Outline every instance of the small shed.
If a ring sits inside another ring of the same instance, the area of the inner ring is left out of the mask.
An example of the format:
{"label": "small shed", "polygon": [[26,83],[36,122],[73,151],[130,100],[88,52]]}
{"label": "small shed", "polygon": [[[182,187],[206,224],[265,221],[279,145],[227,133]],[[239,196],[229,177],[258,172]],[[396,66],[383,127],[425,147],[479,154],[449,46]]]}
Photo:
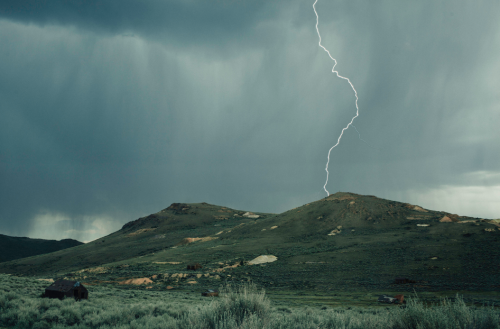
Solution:
{"label": "small shed", "polygon": [[399,302],[399,304],[403,304],[405,303],[404,299],[404,295],[400,294],[399,295],[395,295],[394,298],[396,298]]}
{"label": "small shed", "polygon": [[210,289],[202,293],[202,296],[209,297],[217,297],[219,294],[217,290]]}
{"label": "small shed", "polygon": [[77,281],[63,280],[57,280],[48,287],[45,290],[43,297],[53,298],[57,298],[62,299],[66,297],[73,297],[77,300],[84,299],[88,299],[88,291],[81,283]]}
{"label": "small shed", "polygon": [[380,295],[378,298],[378,302],[386,303],[390,303],[390,304],[394,303],[398,303],[399,301],[399,300],[393,297],[391,297],[387,295]]}
{"label": "small shed", "polygon": [[403,304],[404,302],[404,295],[397,295],[393,297],[386,295],[380,295],[378,298],[378,302],[384,303],[397,304]]}
{"label": "small shed", "polygon": [[196,271],[197,269],[201,269],[203,267],[198,263],[191,263],[193,264],[188,264],[187,266],[187,270],[191,270]]}

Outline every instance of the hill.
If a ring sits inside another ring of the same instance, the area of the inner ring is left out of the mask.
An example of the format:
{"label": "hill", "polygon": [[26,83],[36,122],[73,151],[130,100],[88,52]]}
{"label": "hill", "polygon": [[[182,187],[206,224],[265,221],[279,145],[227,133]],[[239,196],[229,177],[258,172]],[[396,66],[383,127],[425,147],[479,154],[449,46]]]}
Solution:
{"label": "hill", "polygon": [[[131,284],[140,279],[156,288],[214,285],[219,280],[253,281],[270,289],[343,290],[356,289],[375,290],[379,289],[456,290],[498,290],[500,279],[500,227],[495,221],[424,209],[419,206],[368,196],[340,192],[279,214],[253,213],[204,203],[174,204],[156,213],[126,224],[119,231],[87,244],[45,255],[0,264],[0,272],[29,275],[60,276],[82,280],[89,284],[110,283]],[[253,265],[250,261],[261,255],[275,256],[266,259],[276,261]],[[202,264],[204,268],[195,272],[186,270],[186,265],[194,262]],[[394,281],[399,277],[410,279],[399,284]]]}
{"label": "hill", "polygon": [[0,234],[0,262],[4,262],[37,255],[49,253],[60,250],[69,248],[83,244],[84,243],[71,239],[64,239],[59,241],[55,240],[33,239],[25,237],[14,237]]}

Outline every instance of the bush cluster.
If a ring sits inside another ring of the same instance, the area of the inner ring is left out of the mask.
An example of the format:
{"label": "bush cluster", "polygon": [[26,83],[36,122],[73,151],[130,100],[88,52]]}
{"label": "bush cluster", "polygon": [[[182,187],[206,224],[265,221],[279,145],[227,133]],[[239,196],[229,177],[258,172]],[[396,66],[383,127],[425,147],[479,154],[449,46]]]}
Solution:
{"label": "bush cluster", "polygon": [[259,290],[254,284],[234,285],[228,284],[222,287],[218,298],[213,298],[207,303],[190,304],[164,301],[163,294],[137,290],[133,292],[103,287],[96,288],[91,299],[78,302],[72,299],[59,300],[40,298],[39,293],[46,284],[32,279],[20,279],[0,274],[0,326],[20,328],[100,328],[137,329],[141,328],[220,329],[319,329],[335,328],[350,329],[421,329],[453,329],[457,328],[470,329],[500,329],[500,313],[492,307],[474,308],[468,307],[459,296],[453,301],[443,299],[440,305],[428,307],[416,298],[408,300],[406,307],[372,310],[357,308],[290,309],[285,307],[273,308],[263,289]]}

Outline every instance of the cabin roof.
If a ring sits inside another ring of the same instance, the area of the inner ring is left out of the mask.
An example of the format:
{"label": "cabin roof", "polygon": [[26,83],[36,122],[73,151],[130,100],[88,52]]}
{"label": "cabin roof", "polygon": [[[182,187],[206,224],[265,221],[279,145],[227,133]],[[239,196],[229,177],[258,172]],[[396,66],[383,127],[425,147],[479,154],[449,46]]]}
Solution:
{"label": "cabin roof", "polygon": [[71,290],[76,287],[80,286],[84,287],[78,281],[62,280],[57,280],[48,287],[47,286],[46,290],[55,291],[66,292]]}

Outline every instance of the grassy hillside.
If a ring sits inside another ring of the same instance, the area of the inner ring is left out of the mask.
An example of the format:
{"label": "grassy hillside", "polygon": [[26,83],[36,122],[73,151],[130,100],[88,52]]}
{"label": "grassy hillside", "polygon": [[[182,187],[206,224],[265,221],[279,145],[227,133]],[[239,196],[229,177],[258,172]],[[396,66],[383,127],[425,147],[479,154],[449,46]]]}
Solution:
{"label": "grassy hillside", "polygon": [[[280,214],[255,213],[258,218],[241,211],[208,204],[175,204],[157,213],[126,224],[122,229],[108,236],[90,243],[54,253],[0,264],[0,272],[32,275],[61,276],[82,280],[89,284],[124,282],[132,278],[149,278],[152,289],[212,286],[221,280],[240,281],[253,281],[269,290],[302,290],[323,292],[349,290],[437,291],[442,290],[469,290],[498,291],[500,287],[500,230],[497,223],[484,219],[464,217],[370,196],[341,192]],[[278,261],[259,265],[248,265],[249,261],[260,255],[275,255]],[[186,270],[186,264],[197,262],[203,265],[203,269],[195,272]],[[395,284],[395,277],[405,277],[415,282]]]}
{"label": "grassy hillside", "polygon": [[[174,204],[169,207],[149,216],[127,223],[118,231],[100,239],[65,250],[61,250],[50,254],[37,256],[0,265],[0,272],[11,273],[20,273],[30,275],[42,275],[67,272],[114,262],[132,259],[148,254],[172,248],[183,241],[187,237],[203,237],[213,235],[219,231],[243,223],[247,223],[254,220],[242,216],[246,212],[202,203],[204,204]],[[272,214],[255,213],[263,219]]]}
{"label": "grassy hillside", "polygon": [[59,241],[55,240],[33,239],[25,237],[14,237],[0,234],[0,262],[4,262],[22,258],[32,256],[49,253],[60,250],[69,248],[83,244],[84,243],[71,239],[64,239]]}

